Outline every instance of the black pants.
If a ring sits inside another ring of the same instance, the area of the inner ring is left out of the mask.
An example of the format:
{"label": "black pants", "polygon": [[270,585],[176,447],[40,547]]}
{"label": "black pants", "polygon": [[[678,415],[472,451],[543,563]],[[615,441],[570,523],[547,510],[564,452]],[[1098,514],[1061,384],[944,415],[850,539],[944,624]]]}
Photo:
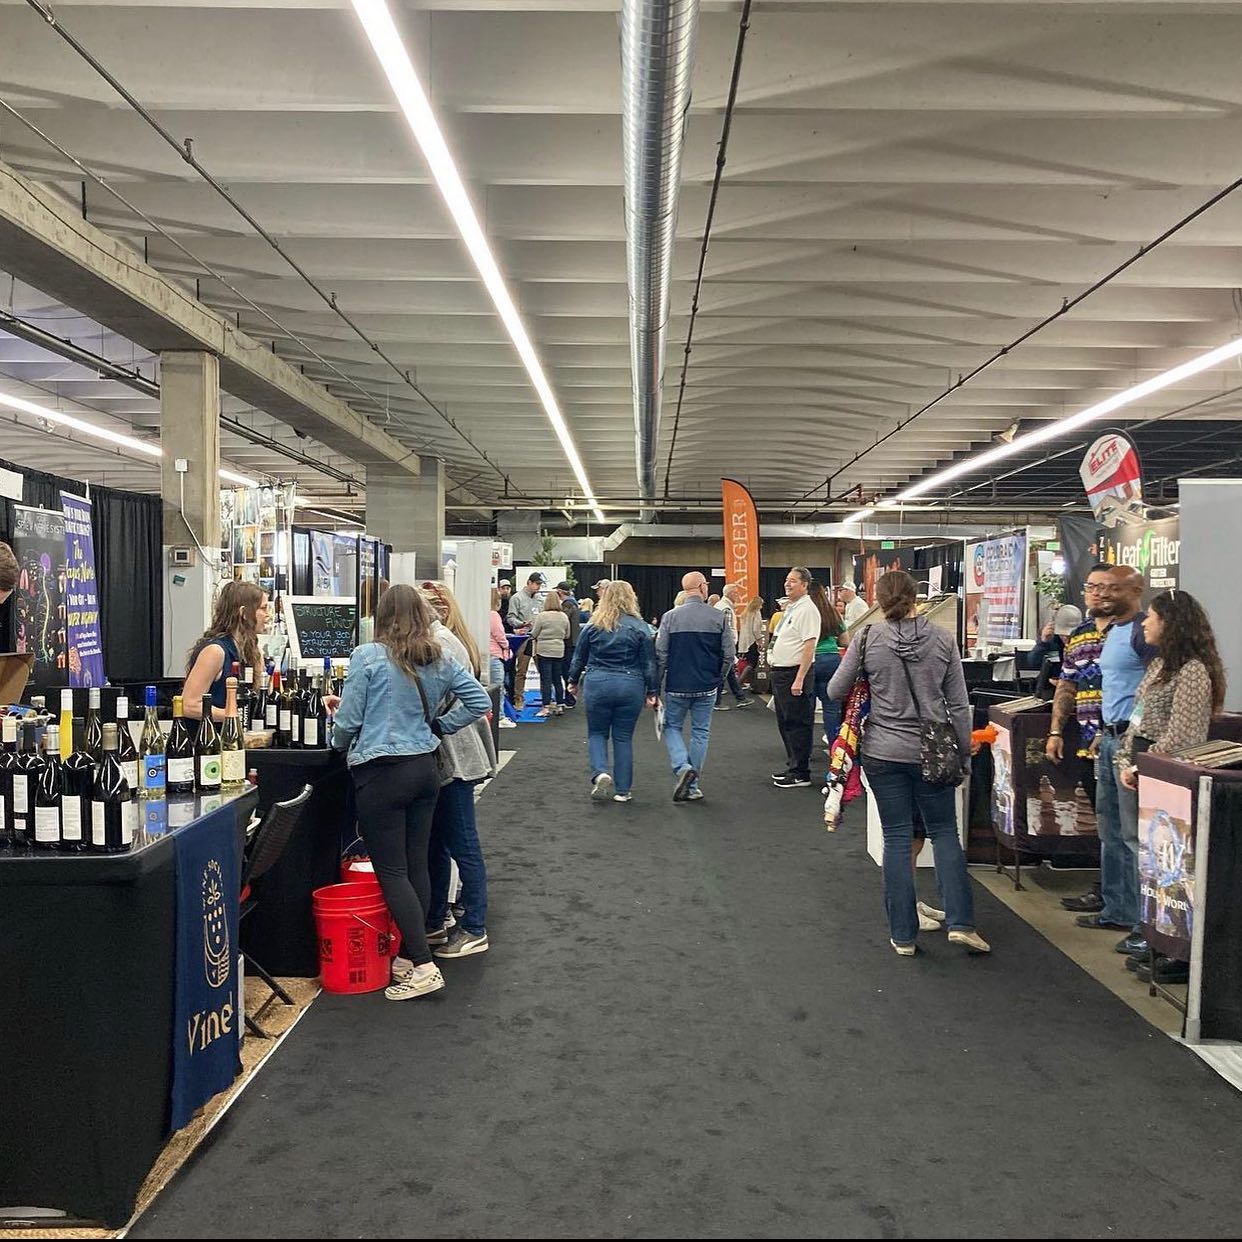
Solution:
{"label": "black pants", "polygon": [[566,695],[564,676],[564,657],[545,656],[537,654],[535,657],[540,675],[542,707],[546,709],[554,703],[564,704]]}
{"label": "black pants", "polygon": [[382,893],[402,938],[401,955],[418,966],[432,962],[425,931],[425,916],[430,904],[430,881],[428,867],[428,845],[439,788],[438,769],[434,753],[371,761],[353,769],[357,803],[359,831],[369,853]]}
{"label": "black pants", "polygon": [[774,667],[769,670],[774,697],[778,727],[787,752],[787,769],[789,774],[802,779],[810,779],[810,760],[813,738],[815,700],[813,674],[809,669],[803,683],[801,695],[792,695],[791,688],[798,671],[796,667]]}

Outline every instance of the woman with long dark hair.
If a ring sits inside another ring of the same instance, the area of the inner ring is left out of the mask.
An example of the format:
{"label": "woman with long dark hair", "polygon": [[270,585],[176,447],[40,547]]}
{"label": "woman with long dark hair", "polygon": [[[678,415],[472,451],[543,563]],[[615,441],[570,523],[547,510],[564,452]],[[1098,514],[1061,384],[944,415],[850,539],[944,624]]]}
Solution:
{"label": "woman with long dark hair", "polygon": [[972,893],[958,833],[954,784],[934,784],[923,777],[923,723],[951,723],[963,777],[970,758],[971,712],[960,658],[953,636],[917,614],[917,586],[905,571],[892,571],[879,578],[876,599],[886,618],[855,635],[828,689],[832,699],[843,700],[859,676],[869,679],[871,705],[861,744],[862,767],[880,815],[884,841],[883,876],[891,945],[900,956],[915,956],[920,925],[911,862],[915,809],[920,813],[934,850],[936,876],[945,900],[949,940],[979,954],[991,949],[976,930]]}
{"label": "woman with long dark hair", "polygon": [[237,662],[240,671],[248,667],[255,670],[256,684],[260,684],[263,665],[258,636],[268,629],[268,598],[266,593],[254,582],[234,581],[224,584],[217,597],[209,626],[192,648],[187,659],[187,674],[182,693],[186,717],[202,718],[202,697],[211,694],[213,719],[219,721],[224,719],[226,679],[233,675],[232,666]]}
{"label": "woman with long dark hair", "polygon": [[822,710],[824,744],[830,748],[841,726],[841,706],[829,697],[828,688],[831,678],[841,663],[839,640],[844,635],[846,627],[823,585],[813,580],[808,593],[820,614],[821,624],[819,640],[816,647],[813,668],[815,691]]}
{"label": "woman with long dark hair", "polygon": [[1115,757],[1120,779],[1128,788],[1137,788],[1136,756],[1148,749],[1164,753],[1206,741],[1212,715],[1222,709],[1227,681],[1212,627],[1203,608],[1190,593],[1176,589],[1154,597],[1142,622],[1145,641],[1160,650],[1146,671],[1136,693],[1129,726]]}
{"label": "woman with long dark hair", "polygon": [[[359,827],[387,905],[402,935],[402,955],[410,964],[408,971],[395,969],[385,997],[397,1001],[419,997],[444,988],[443,978],[433,962],[424,927],[431,898],[427,848],[441,780],[435,753],[442,737],[455,733],[486,713],[491,701],[467,668],[447,656],[433,634],[434,617],[427,602],[412,586],[395,584],[378,601],[375,620],[376,641],[354,649],[332,736],[332,747],[345,751],[355,786]],[[452,695],[456,702],[441,716],[437,707]]]}

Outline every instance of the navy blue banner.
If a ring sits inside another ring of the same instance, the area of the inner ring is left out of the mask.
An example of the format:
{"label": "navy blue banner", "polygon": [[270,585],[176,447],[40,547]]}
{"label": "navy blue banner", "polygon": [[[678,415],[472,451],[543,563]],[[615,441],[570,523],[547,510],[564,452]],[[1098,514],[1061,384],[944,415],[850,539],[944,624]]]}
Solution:
{"label": "navy blue banner", "polygon": [[176,969],[174,1027],[174,1068],[171,1107],[171,1127],[174,1132],[188,1123],[196,1110],[214,1095],[230,1086],[241,1069],[239,1050],[241,1016],[237,1012],[238,927],[240,864],[235,808],[227,804],[176,834]]}

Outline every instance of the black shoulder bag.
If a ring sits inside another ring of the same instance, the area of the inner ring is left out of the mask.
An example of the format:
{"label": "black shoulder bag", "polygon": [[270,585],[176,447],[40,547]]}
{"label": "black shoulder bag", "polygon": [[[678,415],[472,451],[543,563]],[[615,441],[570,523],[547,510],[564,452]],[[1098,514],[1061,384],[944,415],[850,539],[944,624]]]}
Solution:
{"label": "black shoulder bag", "polygon": [[955,786],[961,783],[963,776],[963,759],[947,702],[942,695],[941,700],[946,717],[945,721],[928,720],[924,718],[906,660],[900,659],[919,721],[921,771],[924,780],[933,785],[942,786]]}
{"label": "black shoulder bag", "polygon": [[[443,745],[438,744],[434,752],[440,785],[447,784],[452,778],[452,771],[451,764],[445,752]],[[428,726],[439,743],[442,736],[432,727],[438,717],[432,714],[425,691],[417,671],[414,671],[414,679],[422,704]]]}

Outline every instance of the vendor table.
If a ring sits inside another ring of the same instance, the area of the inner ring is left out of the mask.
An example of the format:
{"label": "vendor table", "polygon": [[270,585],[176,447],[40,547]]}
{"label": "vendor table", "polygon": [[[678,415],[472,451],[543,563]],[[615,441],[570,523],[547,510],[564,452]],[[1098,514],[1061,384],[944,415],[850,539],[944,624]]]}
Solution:
{"label": "vendor table", "polygon": [[[168,820],[139,833],[132,851],[119,855],[65,854],[13,850],[0,853],[0,1045],[8,1052],[0,1122],[0,1220],[8,1207],[48,1207],[116,1228],[132,1215],[135,1195],[170,1133],[176,974],[176,836],[203,831],[221,815],[235,821],[240,840],[257,799],[250,788],[234,794],[168,802]],[[235,919],[239,893],[225,894]]]}
{"label": "vendor table", "polygon": [[303,829],[291,839],[279,861],[253,884],[256,905],[243,924],[242,950],[275,976],[313,978],[319,975],[318,941],[312,910],[312,891],[338,881],[342,849],[354,836],[353,790],[342,753],[328,749],[286,749],[262,748],[247,751],[247,766],[258,774],[259,810],[263,814],[272,803],[295,797],[307,783],[313,790],[303,820]]}

